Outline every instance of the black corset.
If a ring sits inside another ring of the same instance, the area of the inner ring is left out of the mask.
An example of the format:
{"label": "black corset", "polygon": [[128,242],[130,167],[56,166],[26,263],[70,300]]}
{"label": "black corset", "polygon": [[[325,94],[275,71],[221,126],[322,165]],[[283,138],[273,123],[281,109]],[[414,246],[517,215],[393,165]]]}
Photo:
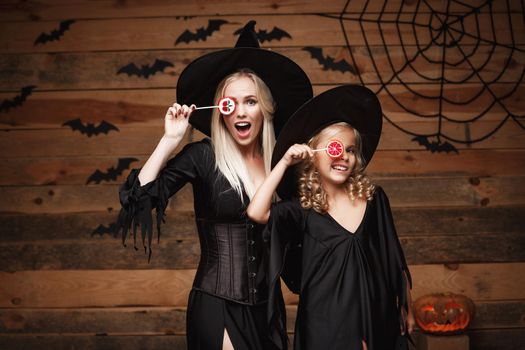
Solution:
{"label": "black corset", "polygon": [[262,237],[262,226],[258,225],[247,220],[239,222],[221,223],[203,219],[197,219],[197,225],[201,247],[201,256],[194,283],[192,288],[204,291],[211,294],[238,302],[252,305],[267,301],[267,284],[265,276],[265,267],[267,260],[267,252]]}

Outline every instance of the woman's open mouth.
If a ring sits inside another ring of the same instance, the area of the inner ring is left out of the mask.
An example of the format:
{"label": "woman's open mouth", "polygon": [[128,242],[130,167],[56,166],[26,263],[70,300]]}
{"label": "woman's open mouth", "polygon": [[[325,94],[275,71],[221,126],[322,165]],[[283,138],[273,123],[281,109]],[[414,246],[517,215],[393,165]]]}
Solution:
{"label": "woman's open mouth", "polygon": [[251,127],[251,123],[247,122],[238,122],[234,124],[239,136],[241,137],[245,137],[249,136]]}

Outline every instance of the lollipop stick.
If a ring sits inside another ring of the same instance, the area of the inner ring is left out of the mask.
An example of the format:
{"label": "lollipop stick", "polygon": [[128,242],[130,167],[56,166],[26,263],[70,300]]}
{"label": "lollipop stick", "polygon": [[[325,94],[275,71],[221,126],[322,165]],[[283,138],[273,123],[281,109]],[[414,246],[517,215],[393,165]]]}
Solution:
{"label": "lollipop stick", "polygon": [[195,110],[204,109],[218,108],[220,106],[202,106],[204,107],[199,107],[195,108]]}
{"label": "lollipop stick", "polygon": [[324,151],[328,148],[324,148],[320,149],[315,149],[311,151],[313,152]]}

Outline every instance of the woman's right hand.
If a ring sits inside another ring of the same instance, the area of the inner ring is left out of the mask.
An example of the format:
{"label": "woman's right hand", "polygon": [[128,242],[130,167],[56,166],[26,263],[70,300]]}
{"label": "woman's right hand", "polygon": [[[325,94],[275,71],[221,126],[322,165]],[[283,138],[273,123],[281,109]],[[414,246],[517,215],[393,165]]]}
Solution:
{"label": "woman's right hand", "polygon": [[313,153],[312,149],[308,146],[304,144],[293,144],[287,151],[284,155],[282,159],[286,166],[288,167],[298,163],[301,161],[311,157],[313,157]]}
{"label": "woman's right hand", "polygon": [[182,139],[188,127],[189,123],[189,118],[192,112],[195,110],[196,106],[192,104],[189,108],[187,105],[181,105],[175,102],[168,110],[165,117],[165,131],[164,136],[168,138],[173,138],[178,140]]}

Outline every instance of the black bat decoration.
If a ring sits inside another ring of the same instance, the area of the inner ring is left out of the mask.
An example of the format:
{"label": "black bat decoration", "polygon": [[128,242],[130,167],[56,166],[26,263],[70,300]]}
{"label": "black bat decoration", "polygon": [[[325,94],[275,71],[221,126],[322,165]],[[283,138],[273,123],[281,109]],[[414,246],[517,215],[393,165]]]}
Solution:
{"label": "black bat decoration", "polygon": [[97,136],[101,133],[108,134],[112,130],[119,131],[119,129],[115,126],[110,123],[103,121],[97,126],[92,123],[87,123],[85,126],[82,122],[78,117],[77,119],[67,121],[61,126],[69,126],[74,131],[79,130],[82,134],[86,134],[89,138],[93,135]]}
{"label": "black bat decoration", "polygon": [[117,235],[117,227],[116,223],[112,223],[108,226],[106,226],[101,224],[96,228],[92,231],[91,236],[92,237],[96,234],[100,235],[98,236],[102,236],[105,234],[110,234],[114,237],[118,236]]}
{"label": "black bat decoration", "polygon": [[20,91],[20,94],[11,99],[5,100],[3,100],[0,104],[0,112],[4,112],[8,113],[9,109],[17,107],[22,105],[23,103],[32,92],[33,90],[36,86],[32,85],[28,86],[24,86]]}
{"label": "black bat decoration", "polygon": [[86,183],[86,185],[92,182],[98,184],[103,181],[116,181],[118,176],[122,175],[123,171],[129,169],[130,164],[139,160],[136,158],[119,158],[118,163],[116,168],[112,166],[112,167],[108,168],[106,172],[103,172],[97,169],[93,174],[91,174]]}
{"label": "black bat decoration", "polygon": [[118,70],[117,74],[125,73],[129,76],[135,75],[139,77],[143,77],[146,79],[148,79],[150,75],[153,75],[160,71],[163,72],[166,67],[174,67],[174,64],[170,62],[164,60],[156,59],[153,65],[143,65],[139,68],[135,63],[130,63],[127,65],[122,67]]}
{"label": "black bat decoration", "polygon": [[197,42],[201,40],[206,41],[208,37],[210,37],[215,31],[219,31],[221,26],[230,22],[223,20],[209,20],[206,28],[202,27],[198,29],[195,33],[189,30],[185,30],[176,40],[175,45],[176,45],[182,42],[187,43],[193,41]]}
{"label": "black bat decoration", "polygon": [[327,56],[325,57],[323,53],[322,48],[314,47],[304,47],[303,50],[309,52],[312,58],[316,59],[322,66],[324,71],[328,69],[341,72],[343,73],[347,72],[351,72],[352,74],[357,75],[358,73],[355,67],[351,65],[345,60],[343,59],[339,61],[335,62],[333,57]]}
{"label": "black bat decoration", "polygon": [[[285,31],[277,27],[274,27],[269,33],[267,30],[263,30],[259,29],[256,33],[257,36],[260,42],[262,43],[266,41],[278,40],[280,41],[281,39],[286,37],[292,39],[291,35]],[[241,28],[236,31],[235,31],[234,35],[238,35],[242,32],[243,28]]]}
{"label": "black bat decoration", "polygon": [[417,141],[419,145],[423,145],[426,149],[431,151],[432,153],[439,152],[437,153],[445,152],[447,153],[454,152],[457,154],[459,153],[456,147],[448,142],[447,141],[443,142],[437,141],[429,141],[428,137],[426,136],[417,136],[412,139],[412,141]]}
{"label": "black bat decoration", "polygon": [[60,22],[59,27],[58,29],[53,30],[49,33],[44,33],[46,32],[41,33],[35,41],[34,46],[38,44],[44,44],[50,41],[60,40],[60,39],[75,21],[76,20],[68,20]]}

